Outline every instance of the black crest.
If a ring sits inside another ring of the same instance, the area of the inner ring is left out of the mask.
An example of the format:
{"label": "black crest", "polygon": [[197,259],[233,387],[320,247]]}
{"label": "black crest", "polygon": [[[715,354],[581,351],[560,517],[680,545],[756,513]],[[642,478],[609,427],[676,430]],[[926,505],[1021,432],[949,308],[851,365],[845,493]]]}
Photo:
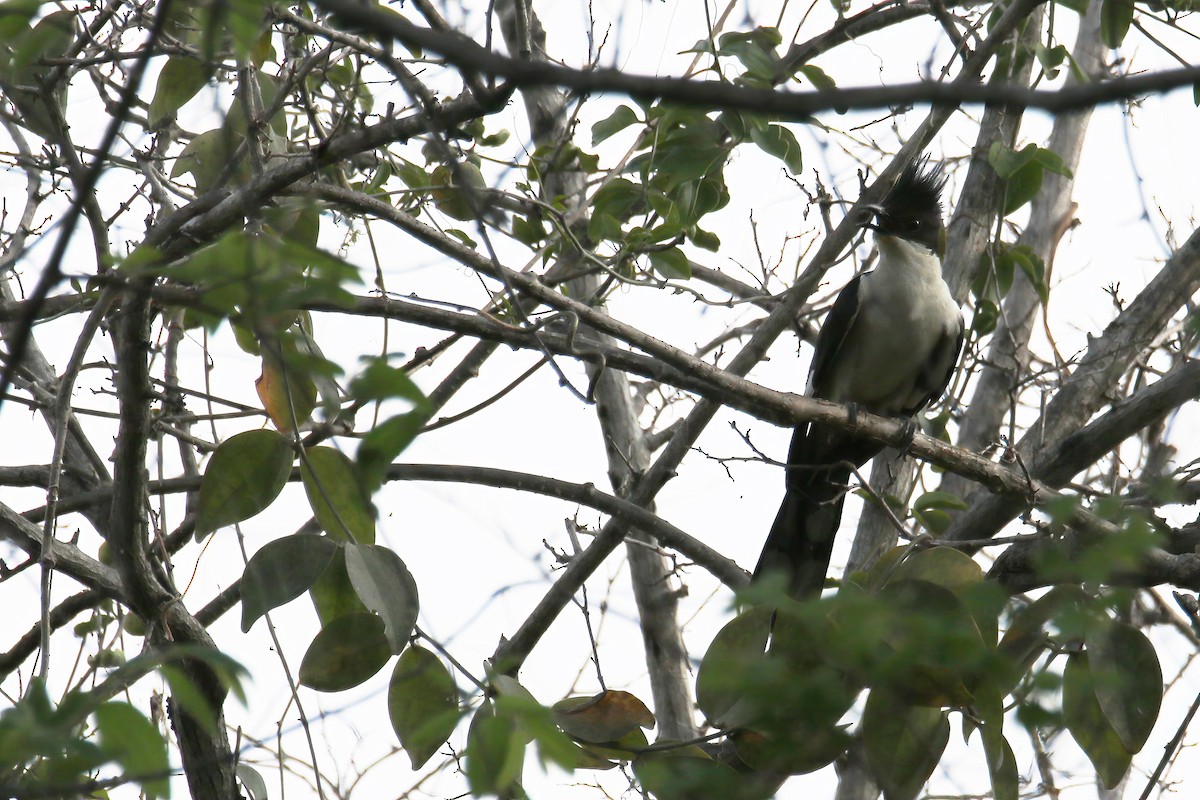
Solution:
{"label": "black crest", "polygon": [[929,156],[925,156],[906,165],[893,186],[876,209],[876,222],[872,227],[880,233],[905,239],[921,244],[940,254],[943,226],[941,196],[946,180],[940,164],[930,164]]}

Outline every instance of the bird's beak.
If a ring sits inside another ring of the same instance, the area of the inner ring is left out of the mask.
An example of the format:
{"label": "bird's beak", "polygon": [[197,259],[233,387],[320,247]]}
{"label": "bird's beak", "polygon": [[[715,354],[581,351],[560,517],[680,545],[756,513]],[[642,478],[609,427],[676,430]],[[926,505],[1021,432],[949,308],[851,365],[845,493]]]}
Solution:
{"label": "bird's beak", "polygon": [[884,214],[885,210],[882,206],[875,204],[868,204],[863,206],[863,210],[867,216],[865,221],[862,223],[862,227],[871,230],[878,230],[878,226],[875,221],[878,216]]}

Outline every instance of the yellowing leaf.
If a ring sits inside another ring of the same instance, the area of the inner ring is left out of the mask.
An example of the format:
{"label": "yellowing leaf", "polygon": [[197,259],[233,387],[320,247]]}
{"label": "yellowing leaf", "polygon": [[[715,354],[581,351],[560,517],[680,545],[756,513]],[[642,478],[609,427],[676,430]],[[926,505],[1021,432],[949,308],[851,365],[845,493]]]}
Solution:
{"label": "yellowing leaf", "polygon": [[317,390],[314,382],[310,377],[298,370],[291,370],[286,373],[276,358],[263,352],[261,376],[255,381],[256,391],[272,423],[281,431],[294,431],[309,419],[316,405]]}
{"label": "yellowing leaf", "polygon": [[644,703],[630,693],[617,690],[608,690],[591,697],[581,697],[567,698],[555,704],[553,708],[555,722],[569,735],[583,742],[598,743],[614,742],[634,729],[654,727],[654,717]]}

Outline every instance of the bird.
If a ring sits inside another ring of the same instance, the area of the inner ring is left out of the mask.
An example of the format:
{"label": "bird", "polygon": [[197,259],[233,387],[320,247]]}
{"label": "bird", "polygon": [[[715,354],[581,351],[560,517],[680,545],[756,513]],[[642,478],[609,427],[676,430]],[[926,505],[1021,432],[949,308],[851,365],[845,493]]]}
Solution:
{"label": "bird", "polygon": [[[818,334],[806,392],[812,397],[849,405],[851,421],[859,408],[881,416],[901,417],[915,431],[912,417],[945,392],[963,344],[964,317],[941,273],[945,242],[941,197],[946,181],[940,164],[930,165],[928,156],[908,162],[880,204],[865,206],[867,216],[861,226],[874,232],[879,258],[875,268],[852,279],[839,293]],[[755,568],[752,582],[761,583],[773,575],[782,576],[788,595],[799,601],[819,596],[824,585],[850,473],[883,449],[882,445],[845,430],[811,422],[795,427],[788,454],[784,496]]]}

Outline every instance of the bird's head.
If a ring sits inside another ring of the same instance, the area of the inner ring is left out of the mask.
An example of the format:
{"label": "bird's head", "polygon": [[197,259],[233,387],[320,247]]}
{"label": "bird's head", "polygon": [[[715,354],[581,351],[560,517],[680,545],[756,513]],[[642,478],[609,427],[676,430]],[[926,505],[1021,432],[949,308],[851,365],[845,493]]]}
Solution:
{"label": "bird's head", "polygon": [[945,253],[945,229],[942,217],[941,194],[946,182],[940,164],[930,165],[928,156],[907,164],[880,204],[866,207],[871,217],[863,226],[875,231],[877,235],[899,238],[925,246],[940,257]]}

